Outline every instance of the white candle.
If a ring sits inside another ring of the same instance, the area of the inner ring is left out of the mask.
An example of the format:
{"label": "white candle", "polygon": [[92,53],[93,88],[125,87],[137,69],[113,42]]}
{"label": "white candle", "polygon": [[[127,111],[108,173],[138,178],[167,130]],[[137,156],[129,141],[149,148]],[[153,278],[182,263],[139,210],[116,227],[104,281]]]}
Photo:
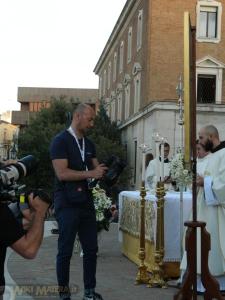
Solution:
{"label": "white candle", "polygon": [[156,174],[157,182],[160,181],[160,172],[159,174],[160,170],[160,166],[159,155],[159,142],[154,143],[156,144]]}
{"label": "white candle", "polygon": [[143,152],[142,157],[142,180],[144,183],[145,179],[145,163],[146,157],[145,152]]}
{"label": "white candle", "polygon": [[161,146],[161,181],[164,181],[164,141],[162,141]]}

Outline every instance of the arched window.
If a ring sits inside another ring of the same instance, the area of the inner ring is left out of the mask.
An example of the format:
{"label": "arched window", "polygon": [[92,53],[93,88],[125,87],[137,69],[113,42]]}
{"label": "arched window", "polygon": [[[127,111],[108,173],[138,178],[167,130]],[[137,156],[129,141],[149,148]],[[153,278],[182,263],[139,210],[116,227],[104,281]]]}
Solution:
{"label": "arched window", "polygon": [[117,52],[114,53],[113,68],[113,81],[115,82],[116,81],[117,69]]}
{"label": "arched window", "polygon": [[123,66],[124,54],[124,42],[122,41],[120,45],[120,49],[119,64],[119,71],[121,74],[123,70]]}
{"label": "arched window", "polygon": [[127,62],[128,64],[131,60],[132,56],[132,27],[129,27],[128,34],[128,38],[127,53]]}
{"label": "arched window", "polygon": [[137,52],[140,48],[141,50],[142,43],[142,39],[143,23],[143,10],[139,10],[138,16],[137,29]]}

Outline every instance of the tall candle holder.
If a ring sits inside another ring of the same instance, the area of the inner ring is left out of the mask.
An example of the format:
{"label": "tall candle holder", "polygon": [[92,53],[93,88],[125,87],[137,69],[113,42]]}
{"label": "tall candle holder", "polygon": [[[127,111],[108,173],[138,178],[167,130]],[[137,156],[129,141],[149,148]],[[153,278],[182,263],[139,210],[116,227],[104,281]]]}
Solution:
{"label": "tall candle holder", "polygon": [[156,233],[155,252],[154,256],[155,262],[152,272],[152,274],[149,280],[148,285],[149,288],[156,287],[167,288],[167,285],[165,280],[164,279],[165,275],[164,277],[163,261],[165,248],[164,247],[164,197],[165,193],[164,184],[163,182],[157,182],[156,194],[157,198],[157,216]]}
{"label": "tall candle holder", "polygon": [[160,142],[161,147],[160,150],[161,163],[160,166],[161,167],[160,170],[161,170],[160,177],[160,181],[164,182],[164,144],[166,143],[166,139],[165,137],[161,137]]}
{"label": "tall candle holder", "polygon": [[[162,136],[157,132],[155,132],[152,137],[153,137],[156,147],[156,178],[157,182],[162,181],[163,183],[164,179],[164,145],[166,142],[166,138]],[[160,151],[159,153],[159,149],[160,147]]]}
{"label": "tall candle holder", "polygon": [[155,132],[152,136],[156,146],[156,156],[155,154],[156,162],[156,178],[157,182],[161,181],[160,178],[161,177],[160,174],[160,169],[159,152],[159,146],[161,143],[161,139],[162,139],[161,135],[157,132]]}
{"label": "tall candle holder", "polygon": [[140,203],[140,241],[139,254],[140,264],[138,268],[138,271],[136,279],[136,284],[140,284],[142,283],[146,284],[149,280],[149,276],[147,271],[147,267],[145,264],[145,259],[146,255],[145,248],[145,200],[146,193],[145,186],[145,159],[146,153],[149,149],[148,145],[142,144],[138,147],[141,149],[142,153],[142,181],[140,193],[141,198]]}

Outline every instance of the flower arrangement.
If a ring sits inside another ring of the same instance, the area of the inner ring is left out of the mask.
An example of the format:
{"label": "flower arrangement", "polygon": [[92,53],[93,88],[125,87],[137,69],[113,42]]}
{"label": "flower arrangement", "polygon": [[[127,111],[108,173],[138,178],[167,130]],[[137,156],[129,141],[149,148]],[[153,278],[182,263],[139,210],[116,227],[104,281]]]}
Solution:
{"label": "flower arrangement", "polygon": [[98,232],[99,232],[104,229],[104,230],[109,231],[110,219],[112,215],[110,209],[110,208],[112,204],[111,198],[107,196],[105,190],[100,188],[97,184],[92,190],[92,192],[94,203],[96,213],[97,227]]}
{"label": "flower arrangement", "polygon": [[170,165],[170,173],[172,180],[174,180],[178,186],[182,184],[185,188],[186,187],[192,182],[192,176],[191,172],[187,169],[184,168],[184,157],[182,153],[180,152],[178,152],[175,157],[171,160]]}

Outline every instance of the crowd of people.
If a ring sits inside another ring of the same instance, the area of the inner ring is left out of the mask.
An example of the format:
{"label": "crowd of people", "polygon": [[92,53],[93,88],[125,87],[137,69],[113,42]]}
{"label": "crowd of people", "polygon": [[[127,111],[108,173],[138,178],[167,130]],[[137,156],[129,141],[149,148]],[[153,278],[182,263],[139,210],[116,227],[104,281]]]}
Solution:
{"label": "crowd of people", "polygon": [[[91,140],[86,137],[86,131],[94,126],[95,113],[91,106],[80,103],[74,111],[71,126],[54,137],[50,146],[50,156],[55,174],[54,203],[55,216],[58,224],[58,250],[56,262],[56,270],[60,300],[71,300],[70,285],[70,265],[75,239],[78,234],[83,251],[83,273],[84,291],[83,300],[103,300],[102,296],[95,291],[96,285],[96,277],[97,255],[98,248],[96,219],[92,193],[89,185],[92,179],[101,179],[107,170],[106,166],[97,161],[95,146]],[[225,143],[220,141],[217,127],[210,125],[200,129],[199,138],[196,143],[197,155],[197,180],[198,192],[197,196],[198,212],[198,219],[207,222],[206,226],[211,236],[211,249],[209,257],[209,266],[211,273],[219,279],[221,289],[225,289],[225,240],[223,234],[223,229],[225,225],[225,200],[224,196],[225,180]],[[29,197],[29,213],[24,209],[24,221],[19,224],[8,204],[0,203],[0,300],[3,296],[5,283],[4,274],[4,263],[8,246],[25,258],[31,259],[35,257],[42,241],[45,216],[49,206],[42,198],[31,193]],[[154,159],[151,154],[146,170],[146,188],[154,191],[157,182],[156,173],[157,159],[161,160],[161,157]],[[164,184],[171,184],[170,169],[170,144],[164,143]],[[186,258],[185,253],[181,263],[181,270],[186,270]],[[198,263],[198,274],[201,274],[201,267]],[[6,233],[2,228],[8,228]],[[200,256],[200,250],[197,255]]]}

